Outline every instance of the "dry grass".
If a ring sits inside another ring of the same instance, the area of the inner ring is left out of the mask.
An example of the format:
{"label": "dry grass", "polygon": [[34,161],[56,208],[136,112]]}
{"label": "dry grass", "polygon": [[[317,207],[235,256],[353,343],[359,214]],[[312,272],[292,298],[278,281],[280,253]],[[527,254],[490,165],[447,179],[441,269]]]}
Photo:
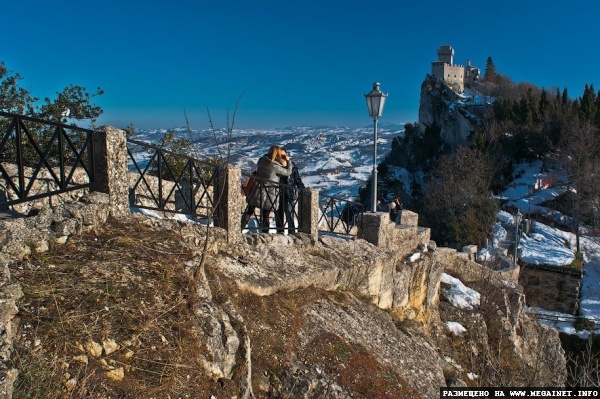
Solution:
{"label": "dry grass", "polygon": [[[22,285],[24,295],[19,304],[19,329],[14,346],[13,364],[21,372],[15,384],[14,398],[72,398],[199,397],[213,394],[217,398],[229,398],[237,392],[231,381],[214,381],[203,373],[198,356],[203,353],[198,344],[201,330],[189,305],[189,281],[182,262],[192,259],[192,252],[181,244],[181,239],[176,233],[148,228],[139,223],[111,221],[97,236],[91,233],[71,238],[66,245],[55,245],[48,253],[36,254],[11,269],[13,279]],[[100,344],[114,340],[119,348],[112,353],[93,356],[85,347],[90,340]],[[125,377],[120,381],[108,378],[107,371],[122,368]]]}

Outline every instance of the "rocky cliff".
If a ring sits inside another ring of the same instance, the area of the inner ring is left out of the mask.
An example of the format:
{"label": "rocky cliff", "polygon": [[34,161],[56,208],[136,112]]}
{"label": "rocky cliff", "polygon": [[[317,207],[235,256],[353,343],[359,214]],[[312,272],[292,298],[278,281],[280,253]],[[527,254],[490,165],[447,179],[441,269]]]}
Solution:
{"label": "rocky cliff", "polygon": [[[107,199],[99,193],[31,217],[0,220],[0,234],[3,301],[3,396],[26,397],[143,397],[272,398],[438,398],[440,386],[490,385],[557,386],[565,384],[565,361],[558,334],[525,313],[522,289],[501,273],[482,268],[463,254],[425,242],[429,234],[416,226],[416,220],[407,213],[407,225],[396,226],[383,214],[370,216],[365,225],[379,224],[375,245],[363,240],[321,236],[317,242],[307,235],[247,235],[232,244],[222,229],[134,215],[116,220],[107,217]],[[441,282],[442,273],[453,275],[481,293],[481,302],[466,310],[449,301],[451,287]],[[452,322],[462,324],[464,331],[450,328]]]}
{"label": "rocky cliff", "polygon": [[419,110],[419,125],[422,132],[428,127],[432,127],[436,126],[440,128],[440,135],[443,142],[451,148],[455,148],[459,146],[468,144],[468,138],[473,132],[477,125],[481,123],[482,117],[488,106],[485,104],[475,104],[467,97],[459,95],[444,83],[427,76],[421,86]]}

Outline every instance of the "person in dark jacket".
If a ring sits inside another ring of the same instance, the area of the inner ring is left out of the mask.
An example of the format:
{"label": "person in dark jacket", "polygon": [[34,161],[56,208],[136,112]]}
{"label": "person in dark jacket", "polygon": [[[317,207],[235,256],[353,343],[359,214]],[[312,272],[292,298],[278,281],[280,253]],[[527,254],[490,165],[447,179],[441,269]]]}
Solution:
{"label": "person in dark jacket", "polygon": [[269,232],[269,216],[271,211],[277,211],[279,203],[278,199],[279,195],[279,178],[282,176],[290,176],[292,172],[292,163],[286,158],[282,158],[283,149],[278,146],[271,146],[267,154],[263,155],[258,161],[255,178],[259,184],[248,199],[248,205],[245,212],[242,216],[241,225],[242,231],[257,208],[261,209],[261,227],[263,232]]}
{"label": "person in dark jacket", "polygon": [[400,197],[396,195],[394,200],[395,201],[390,204],[389,215],[390,213],[390,220],[398,224],[402,221],[400,220],[403,206]]}
{"label": "person in dark jacket", "polygon": [[[294,202],[299,190],[305,189],[305,186],[301,179],[298,168],[293,162],[289,161],[292,166],[292,171],[290,176],[281,175],[280,182],[282,185],[279,200],[279,206],[275,218],[278,233],[284,233],[285,224],[287,221],[288,234],[294,234],[296,229],[295,222]],[[282,149],[282,157],[287,160],[289,160],[286,149]]]}

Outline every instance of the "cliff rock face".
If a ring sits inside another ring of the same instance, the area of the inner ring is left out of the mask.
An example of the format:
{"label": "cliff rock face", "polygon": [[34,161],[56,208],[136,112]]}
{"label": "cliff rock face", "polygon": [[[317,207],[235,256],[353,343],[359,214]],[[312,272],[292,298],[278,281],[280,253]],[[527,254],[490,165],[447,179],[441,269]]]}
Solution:
{"label": "cliff rock face", "polygon": [[422,132],[428,127],[438,126],[441,130],[440,135],[443,141],[451,148],[467,144],[467,139],[480,121],[486,108],[486,105],[469,105],[464,102],[465,99],[457,94],[448,86],[428,76],[422,84],[421,87],[419,111],[419,124]]}
{"label": "cliff rock face", "polygon": [[[22,357],[28,356],[66,359],[65,370],[57,375],[57,387],[75,395],[95,389],[106,396],[133,396],[143,391],[162,397],[180,392],[237,398],[438,398],[440,386],[488,385],[557,386],[565,384],[565,360],[556,331],[546,328],[525,313],[521,287],[449,250],[421,243],[429,234],[416,226],[416,215],[407,214],[405,227],[390,223],[386,213],[368,216],[379,220],[379,247],[364,240],[321,236],[316,243],[308,234],[284,235],[252,234],[235,243],[229,242],[224,230],[170,220],[149,219],[133,215],[118,221],[106,219],[104,196],[49,214],[34,216],[25,222],[40,234],[24,236],[28,243],[19,243],[16,234],[3,235],[4,264],[13,269],[24,286],[42,270],[71,290],[82,290],[77,299],[61,287],[59,297],[51,290],[23,289],[26,298],[19,302],[20,292],[7,276],[7,326],[18,304],[24,320],[30,320],[16,340]],[[451,274],[481,293],[481,303],[468,311],[451,305],[440,288],[442,272]],[[89,329],[74,328],[72,337],[61,330],[55,338],[42,338],[40,346],[32,348],[30,333],[50,334],[55,307],[70,319],[85,320]],[[101,341],[109,337],[123,347],[115,353],[89,352],[78,343],[90,339]],[[47,247],[30,240],[39,240],[70,248],[62,258],[53,258]],[[73,269],[58,263],[81,257],[94,260]],[[5,232],[23,228],[24,220],[0,222]],[[448,327],[450,322],[459,323],[466,329],[461,336]],[[412,250],[397,243],[403,237],[414,244]],[[11,342],[5,343],[4,365],[10,354]],[[72,228],[59,229],[65,221],[74,219]],[[53,339],[69,345],[49,346]],[[19,248],[34,247],[33,256]],[[12,380],[8,380],[5,392],[12,390]],[[37,282],[46,286],[49,280],[41,279]]]}

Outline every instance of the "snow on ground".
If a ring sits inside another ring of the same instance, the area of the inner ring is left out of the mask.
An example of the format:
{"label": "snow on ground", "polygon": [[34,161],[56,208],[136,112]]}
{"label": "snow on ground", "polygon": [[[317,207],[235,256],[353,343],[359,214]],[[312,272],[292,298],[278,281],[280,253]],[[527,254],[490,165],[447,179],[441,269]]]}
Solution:
{"label": "snow on ground", "polygon": [[[130,213],[140,213],[144,215],[152,218],[161,219],[170,219],[188,223],[202,224],[205,225],[209,222],[206,218],[194,218],[193,216],[184,214],[165,212],[164,213],[159,211],[142,208],[134,207],[130,207]],[[209,225],[214,226],[212,220]],[[160,215],[163,214],[163,216]]]}
{"label": "snow on ground", "polygon": [[472,310],[474,306],[478,306],[480,303],[480,294],[476,291],[464,285],[460,280],[443,272],[441,281],[451,286],[447,289],[442,289],[442,292],[452,305],[458,308],[466,310]]}
{"label": "snow on ground", "polygon": [[467,332],[466,328],[459,323],[458,322],[448,321],[446,324],[448,328],[454,335],[462,337]]}
{"label": "snow on ground", "polygon": [[600,322],[600,237],[582,237],[581,242],[581,246],[584,257],[584,274],[581,289],[580,310],[581,314],[587,318],[596,320]]}
{"label": "snow on ground", "polygon": [[524,262],[537,265],[566,266],[572,263],[575,258],[575,238],[574,234],[562,231],[535,221],[533,221],[529,236],[521,233],[519,247],[519,258]]}

